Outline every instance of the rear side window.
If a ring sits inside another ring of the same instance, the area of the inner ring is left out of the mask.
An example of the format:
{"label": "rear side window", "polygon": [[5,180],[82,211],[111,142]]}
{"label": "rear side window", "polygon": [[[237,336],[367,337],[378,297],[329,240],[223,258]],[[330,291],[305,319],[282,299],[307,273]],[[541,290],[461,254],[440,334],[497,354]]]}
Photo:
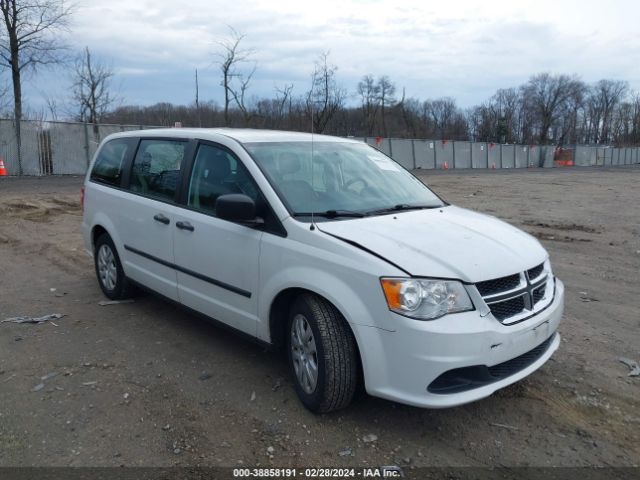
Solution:
{"label": "rear side window", "polygon": [[98,155],[91,173],[90,180],[115,186],[119,186],[121,180],[123,164],[127,154],[130,143],[127,139],[115,139],[108,142],[103,146]]}
{"label": "rear side window", "polygon": [[177,189],[180,167],[183,160],[187,142],[170,140],[142,140],[135,157],[132,168],[130,187],[132,191],[145,195],[165,200],[173,200]]}

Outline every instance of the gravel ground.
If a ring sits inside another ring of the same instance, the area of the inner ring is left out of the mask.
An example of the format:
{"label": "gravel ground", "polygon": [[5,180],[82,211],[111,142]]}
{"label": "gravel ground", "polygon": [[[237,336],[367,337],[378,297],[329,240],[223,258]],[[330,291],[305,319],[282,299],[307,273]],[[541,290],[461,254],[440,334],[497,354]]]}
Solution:
{"label": "gravel ground", "polygon": [[640,361],[640,188],[640,168],[516,171],[420,172],[421,177],[450,202],[498,216],[536,235],[550,252],[555,273],[566,282],[566,312],[561,328],[563,344],[548,364],[527,379],[485,400],[449,410],[421,410],[366,396],[344,411],[318,417],[306,411],[296,399],[283,354],[269,351],[147,294],[137,298],[134,303],[104,306],[91,263],[81,247],[79,195],[80,177],[0,179],[0,318],[63,312],[65,318],[38,325],[0,323],[0,466],[356,466],[392,464],[407,466],[628,466],[640,463],[639,377],[630,377],[619,356]]}

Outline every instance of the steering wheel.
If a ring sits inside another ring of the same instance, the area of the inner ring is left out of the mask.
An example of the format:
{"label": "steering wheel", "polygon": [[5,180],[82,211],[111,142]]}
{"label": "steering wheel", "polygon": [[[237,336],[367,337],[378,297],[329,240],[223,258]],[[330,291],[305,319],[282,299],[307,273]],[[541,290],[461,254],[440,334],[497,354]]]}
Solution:
{"label": "steering wheel", "polygon": [[348,189],[353,185],[359,182],[362,183],[363,187],[362,187],[361,191],[367,188],[368,188],[368,184],[366,180],[362,178],[358,177],[357,178],[353,178],[345,182],[344,189]]}

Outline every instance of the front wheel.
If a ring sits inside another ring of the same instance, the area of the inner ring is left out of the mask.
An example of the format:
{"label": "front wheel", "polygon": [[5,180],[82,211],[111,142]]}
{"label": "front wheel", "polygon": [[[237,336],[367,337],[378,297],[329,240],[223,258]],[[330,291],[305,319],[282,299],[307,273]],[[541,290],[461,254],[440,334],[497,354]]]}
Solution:
{"label": "front wheel", "polygon": [[303,294],[296,299],[290,309],[288,327],[288,357],[296,391],[303,404],[311,411],[321,413],[328,412],[346,407],[352,400],[358,384],[358,365],[356,344],[349,326],[337,309],[326,300],[313,294]]}
{"label": "front wheel", "polygon": [[131,296],[131,286],[126,277],[116,249],[111,238],[108,234],[104,233],[98,237],[95,243],[94,255],[95,269],[99,284],[103,292],[109,299],[116,300],[128,298]]}

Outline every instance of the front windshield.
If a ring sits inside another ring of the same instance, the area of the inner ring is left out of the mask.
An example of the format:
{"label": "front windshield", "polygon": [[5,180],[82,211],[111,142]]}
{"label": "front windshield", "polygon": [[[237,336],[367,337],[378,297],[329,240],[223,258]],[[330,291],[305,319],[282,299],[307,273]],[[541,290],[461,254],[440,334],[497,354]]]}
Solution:
{"label": "front windshield", "polygon": [[443,202],[420,181],[384,154],[365,144],[341,142],[313,142],[313,162],[311,153],[312,147],[310,142],[265,142],[244,144],[246,148],[263,171],[293,215],[301,216],[312,213],[333,212],[337,217],[340,212],[370,214],[386,209],[419,207],[430,208],[442,206]]}

